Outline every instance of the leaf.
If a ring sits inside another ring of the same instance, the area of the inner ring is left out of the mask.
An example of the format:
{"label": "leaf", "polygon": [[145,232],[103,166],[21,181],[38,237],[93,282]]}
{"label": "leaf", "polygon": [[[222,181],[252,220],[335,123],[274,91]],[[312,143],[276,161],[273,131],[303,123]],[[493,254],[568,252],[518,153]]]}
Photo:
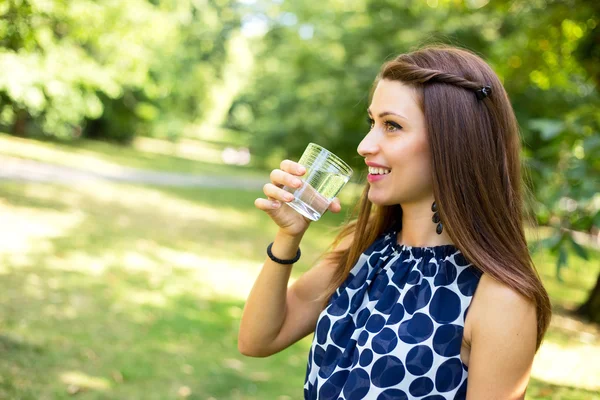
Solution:
{"label": "leaf", "polygon": [[587,250],[576,242],[571,234],[570,236],[569,234],[568,239],[570,241],[573,248],[577,255],[585,260],[589,259]]}
{"label": "leaf", "polygon": [[559,254],[557,259],[556,270],[556,276],[559,282],[564,282],[560,274],[561,269],[565,266],[568,258],[568,254],[565,248],[565,246],[561,246],[559,250]]}
{"label": "leaf", "polygon": [[534,119],[529,122],[529,128],[540,132],[543,139],[546,140],[550,140],[555,137],[565,129],[565,125],[562,121],[558,120],[546,119]]}
{"label": "leaf", "polygon": [[555,253],[557,251],[558,247],[564,238],[564,233],[557,230],[554,235],[549,237],[542,240],[542,246],[545,247],[549,248],[549,249],[551,253]]}

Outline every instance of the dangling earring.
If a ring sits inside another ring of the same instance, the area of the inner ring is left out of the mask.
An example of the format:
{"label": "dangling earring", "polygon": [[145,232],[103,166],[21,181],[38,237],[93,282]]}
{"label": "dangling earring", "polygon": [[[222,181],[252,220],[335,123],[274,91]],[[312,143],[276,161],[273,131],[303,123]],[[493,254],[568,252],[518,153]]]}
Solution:
{"label": "dangling earring", "polygon": [[437,234],[441,234],[443,229],[443,226],[438,213],[438,209],[435,201],[434,201],[431,209],[434,213],[433,218],[432,216],[432,221],[437,224],[436,231]]}

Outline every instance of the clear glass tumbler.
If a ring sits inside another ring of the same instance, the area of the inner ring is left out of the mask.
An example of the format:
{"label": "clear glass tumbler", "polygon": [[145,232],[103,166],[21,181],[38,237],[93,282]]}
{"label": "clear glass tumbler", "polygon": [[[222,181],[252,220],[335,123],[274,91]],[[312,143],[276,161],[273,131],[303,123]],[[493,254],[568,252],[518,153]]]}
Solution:
{"label": "clear glass tumbler", "polygon": [[295,188],[284,186],[283,189],[293,194],[296,199],[286,204],[298,212],[311,220],[316,221],[325,213],[333,199],[341,190],[349,180],[353,172],[351,168],[341,159],[326,149],[314,143],[309,143],[298,163],[302,165],[306,168],[306,173],[300,178],[303,182],[301,187]]}

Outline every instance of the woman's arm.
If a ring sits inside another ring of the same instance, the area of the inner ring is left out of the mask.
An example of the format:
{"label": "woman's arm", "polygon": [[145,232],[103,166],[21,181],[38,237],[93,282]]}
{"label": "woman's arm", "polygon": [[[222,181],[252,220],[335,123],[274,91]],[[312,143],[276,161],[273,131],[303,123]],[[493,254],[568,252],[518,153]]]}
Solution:
{"label": "woman's arm", "polygon": [[509,287],[484,274],[481,279],[469,310],[469,318],[472,318],[471,351],[469,359],[467,396],[468,400],[486,399],[491,400],[502,400],[523,399],[527,386],[536,349],[537,329],[536,311],[534,304]]}
{"label": "woman's arm", "polygon": [[[314,331],[317,320],[322,308],[322,302],[316,300],[328,286],[338,266],[326,257],[305,273],[288,288],[288,282],[292,267],[275,263],[268,258],[255,282],[244,308],[238,338],[238,349],[243,355],[258,357],[266,357],[283,350]],[[278,233],[272,248],[273,254],[280,258],[293,258],[298,248],[301,238],[294,238]],[[349,247],[353,238],[352,234],[343,239],[334,250],[341,250]]]}

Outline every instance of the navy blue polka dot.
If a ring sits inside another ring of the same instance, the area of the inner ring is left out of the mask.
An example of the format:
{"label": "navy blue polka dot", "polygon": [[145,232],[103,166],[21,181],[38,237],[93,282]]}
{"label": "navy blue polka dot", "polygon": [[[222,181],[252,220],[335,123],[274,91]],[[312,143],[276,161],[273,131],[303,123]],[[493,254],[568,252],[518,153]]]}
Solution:
{"label": "navy blue polka dot", "polygon": [[[405,285],[406,285],[406,281],[408,277],[408,270],[400,266],[396,269],[395,270],[392,276],[392,281],[395,286],[400,290],[403,290]],[[394,269],[393,266],[392,269]]]}
{"label": "navy blue polka dot", "polygon": [[389,279],[385,273],[381,272],[374,280],[368,292],[368,297],[370,301],[377,300],[381,298],[383,293],[389,282]]}
{"label": "navy blue polka dot", "polygon": [[427,262],[423,260],[423,261],[418,264],[417,268],[420,270],[424,277],[433,277],[436,273],[438,268],[436,263],[432,261],[428,262]]}
{"label": "navy blue polka dot", "polygon": [[348,293],[345,291],[339,295],[337,299],[328,309],[328,314],[335,316],[339,316],[343,315],[348,312],[349,306],[349,300]]}
{"label": "navy blue polka dot", "polygon": [[350,305],[349,313],[350,313],[354,315],[361,306],[363,303],[364,297],[360,295],[360,293],[353,295]]}
{"label": "navy blue polka dot", "polygon": [[406,359],[406,369],[412,374],[418,376],[423,375],[428,372],[431,368],[433,363],[433,353],[431,349],[427,346],[423,345],[419,345],[412,348],[408,353]]}
{"label": "navy blue polka dot", "polygon": [[408,397],[404,391],[397,389],[387,389],[381,393],[377,398],[376,400],[408,400]]}
{"label": "navy blue polka dot", "polygon": [[353,289],[357,289],[359,288],[365,283],[368,276],[368,266],[366,263],[358,272],[357,270],[356,276],[351,279],[350,282],[347,286],[348,288]]}
{"label": "navy blue polka dot", "polygon": [[364,370],[359,368],[351,371],[347,379],[347,381],[343,389],[344,396],[349,400],[359,400],[364,398],[367,394],[370,388],[370,379],[369,374]]}
{"label": "navy blue polka dot", "polygon": [[477,274],[473,268],[470,267],[463,270],[458,277],[457,282],[458,287],[461,293],[466,296],[473,296],[474,294],[480,278],[479,274]]}
{"label": "navy blue polka dot", "polygon": [[368,261],[368,265],[372,266],[375,268],[377,268],[381,263],[381,259],[382,253],[378,252],[375,252],[369,256]]}
{"label": "navy blue polka dot", "polygon": [[428,339],[432,335],[434,327],[432,321],[427,315],[420,313],[415,313],[412,318],[401,323],[398,332],[399,338],[404,342],[410,344],[414,344],[422,342]]}
{"label": "navy blue polka dot", "polygon": [[450,391],[458,387],[462,379],[463,370],[461,360],[458,358],[451,358],[442,363],[437,370],[435,380],[435,386],[438,392],[445,392]]}
{"label": "navy blue polka dot", "polygon": [[364,367],[368,366],[373,360],[373,352],[369,349],[368,348],[363,350],[360,356],[360,365]]}
{"label": "navy blue polka dot", "polygon": [[445,397],[444,397],[440,395],[433,395],[422,398],[421,400],[446,400]]}
{"label": "navy blue polka dot", "polygon": [[397,346],[398,342],[398,337],[394,331],[389,328],[385,328],[378,334],[373,338],[372,343],[372,347],[375,352],[379,354],[387,354],[391,352]]}
{"label": "navy blue polka dot", "polygon": [[449,325],[442,325],[437,329],[433,338],[433,347],[435,352],[440,355],[447,357],[452,357],[460,354],[463,335],[463,327],[459,325],[447,324]]}
{"label": "navy blue polka dot", "polygon": [[403,305],[400,303],[396,303],[393,308],[390,316],[387,321],[386,325],[393,325],[401,321],[405,314]]}
{"label": "navy blue polka dot", "polygon": [[417,270],[413,270],[410,274],[408,278],[406,283],[408,284],[415,285],[419,284],[421,279],[421,273]]}
{"label": "navy blue polka dot", "polygon": [[331,338],[335,344],[343,348],[345,348],[350,338],[354,332],[355,328],[354,323],[351,316],[349,315],[335,322],[332,327]]}
{"label": "navy blue polka dot", "polygon": [[391,313],[394,306],[400,297],[400,293],[396,287],[392,286],[388,286],[385,290],[381,299],[376,305],[375,309],[386,315]]}
{"label": "navy blue polka dot", "polygon": [[305,390],[305,399],[314,398],[316,398],[316,394],[314,391],[314,385],[309,382],[308,384],[308,388],[306,389]]}
{"label": "navy blue polka dot", "polygon": [[445,287],[440,287],[435,292],[429,306],[429,313],[435,321],[441,324],[451,323],[460,315],[461,307],[460,299],[456,293]]}
{"label": "navy blue polka dot", "polygon": [[323,385],[319,391],[319,399],[328,400],[336,400],[341,392],[343,386],[346,381],[349,374],[349,370],[343,370],[337,372],[330,377]]}
{"label": "navy blue polka dot", "polygon": [[325,350],[324,348],[320,346],[316,346],[313,354],[313,358],[315,363],[317,367],[320,367],[322,365],[322,361],[325,354]]}
{"label": "navy blue polka dot", "polygon": [[459,267],[464,267],[470,264],[467,259],[466,259],[462,253],[458,253],[454,255],[454,263]]}
{"label": "navy blue polka dot", "polygon": [[359,329],[363,327],[371,314],[369,309],[365,308],[359,312],[356,323],[356,328]]}
{"label": "navy blue polka dot", "polygon": [[455,266],[446,261],[441,263],[439,272],[436,275],[434,279],[434,286],[445,286],[449,285],[453,283],[457,276],[457,271]]}
{"label": "navy blue polka dot", "polygon": [[356,348],[355,347],[353,352],[352,359],[352,365],[350,366],[354,367],[359,363],[359,359],[360,353],[358,349]]}
{"label": "navy blue polka dot", "polygon": [[367,322],[366,327],[367,331],[371,332],[372,333],[376,333],[380,331],[382,329],[386,322],[384,317],[378,314],[372,314],[368,321]]}
{"label": "navy blue polka dot", "polygon": [[328,333],[330,329],[331,322],[328,316],[324,316],[319,322],[316,329],[317,343],[321,344],[322,345],[326,343]]}
{"label": "navy blue polka dot", "polygon": [[420,285],[411,287],[406,293],[403,302],[404,307],[405,311],[411,314],[427,305],[431,299],[431,295],[432,291],[428,281],[424,280]]}
{"label": "navy blue polka dot", "polygon": [[328,378],[332,374],[336,367],[340,357],[341,357],[342,353],[336,346],[329,345],[326,350],[324,355],[323,360],[320,366],[319,375],[323,378]]}
{"label": "navy blue polka dot", "polygon": [[411,384],[409,388],[409,393],[413,396],[419,397],[424,396],[428,394],[432,391],[434,387],[434,383],[430,378],[426,377],[421,377],[414,380]]}
{"label": "navy blue polka dot", "polygon": [[371,380],[374,385],[380,388],[385,388],[393,386],[401,382],[404,378],[405,374],[405,370],[401,360],[394,356],[383,356],[374,363],[371,372]]}
{"label": "navy blue polka dot", "polygon": [[358,341],[357,340],[358,345],[363,346],[365,345],[369,337],[369,333],[367,331],[363,331],[359,336]]}
{"label": "navy blue polka dot", "polygon": [[357,348],[356,350],[356,345],[357,341],[353,339],[351,339],[348,343],[346,347],[338,364],[340,368],[349,368],[352,364],[353,354],[358,352]]}
{"label": "navy blue polka dot", "polygon": [[372,254],[380,250],[378,245],[382,244],[384,236],[381,236],[377,238],[374,243],[365,250],[363,254],[367,257],[368,257]]}

